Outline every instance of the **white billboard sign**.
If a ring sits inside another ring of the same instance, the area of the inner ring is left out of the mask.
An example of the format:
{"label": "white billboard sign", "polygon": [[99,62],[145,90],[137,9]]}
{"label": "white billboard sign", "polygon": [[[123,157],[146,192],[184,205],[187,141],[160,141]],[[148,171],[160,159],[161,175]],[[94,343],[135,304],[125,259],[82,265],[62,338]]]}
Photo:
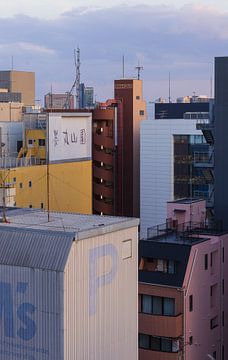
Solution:
{"label": "white billboard sign", "polygon": [[49,117],[48,131],[49,133],[49,162],[67,161],[71,161],[82,159],[91,159],[92,155],[91,142],[92,144],[92,115],[89,113],[83,113],[73,114],[74,113],[51,114],[50,112]]}

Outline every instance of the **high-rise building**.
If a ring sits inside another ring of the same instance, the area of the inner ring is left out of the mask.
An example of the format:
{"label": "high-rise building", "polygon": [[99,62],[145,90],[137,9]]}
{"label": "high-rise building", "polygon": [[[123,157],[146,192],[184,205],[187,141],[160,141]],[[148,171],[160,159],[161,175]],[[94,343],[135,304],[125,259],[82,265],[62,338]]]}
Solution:
{"label": "high-rise building", "polygon": [[215,148],[215,216],[217,220],[221,220],[225,229],[228,229],[228,189],[227,185],[228,171],[228,155],[227,157],[228,147],[227,137],[228,131],[228,124],[227,120],[228,116],[228,57],[216,57],[215,60],[215,118],[214,122]]}
{"label": "high-rise building", "polygon": [[8,222],[0,224],[0,246],[1,250],[0,261],[0,307],[1,311],[0,332],[1,336],[0,349],[0,360],[23,359],[56,360],[89,360],[96,359],[103,360],[138,359],[138,296],[137,292],[138,254],[138,219],[119,218],[59,213],[49,213],[49,222],[47,212],[39,210],[11,209],[7,214]]}
{"label": "high-rise building", "polygon": [[92,113],[93,125],[93,207],[94,213],[110,215],[123,215],[123,191],[122,187],[123,157],[123,136],[122,138],[123,118],[122,113],[123,105],[120,101],[111,99],[103,103],[99,103]]}
{"label": "high-rise building", "polygon": [[127,216],[134,216],[139,217],[140,207],[140,202],[139,198],[140,194],[140,124],[142,120],[146,119],[146,103],[143,99],[142,84],[142,80],[130,79],[123,79],[119,80],[115,80],[114,86],[115,94],[115,99],[120,101],[122,104],[122,128],[119,129],[122,141],[121,143],[122,147],[121,151],[122,161],[121,187],[122,193],[122,215]]}
{"label": "high-rise building", "polygon": [[85,87],[84,88],[84,104],[83,108],[93,108],[94,106],[94,88],[92,87],[87,87],[89,86]]}
{"label": "high-rise building", "polygon": [[148,239],[139,241],[139,360],[151,359],[156,360],[177,360],[192,359],[196,360],[209,359],[228,359],[228,346],[227,299],[228,293],[225,285],[228,273],[227,259],[225,255],[228,250],[228,233],[219,228],[207,226],[205,222],[205,201],[197,201],[189,199],[183,199],[168,203],[167,210],[167,219],[165,224],[158,225],[148,230]]}
{"label": "high-rise building", "polygon": [[0,71],[0,88],[3,89],[7,89],[10,94],[12,92],[11,97],[15,94],[20,94],[17,96],[20,96],[20,100],[24,105],[25,106],[34,106],[35,104],[35,73],[33,72],[19,71],[12,70],[8,71]]}

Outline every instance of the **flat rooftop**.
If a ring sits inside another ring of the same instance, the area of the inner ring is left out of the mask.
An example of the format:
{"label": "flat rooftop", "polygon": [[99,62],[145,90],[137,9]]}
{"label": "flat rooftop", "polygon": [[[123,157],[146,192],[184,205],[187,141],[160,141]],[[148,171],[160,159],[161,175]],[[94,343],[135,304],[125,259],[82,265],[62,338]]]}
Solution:
{"label": "flat rooftop", "polygon": [[211,238],[209,236],[208,238],[195,235],[194,233],[190,236],[181,236],[175,233],[171,233],[171,234],[159,236],[157,238],[147,239],[147,241],[151,241],[159,243],[173,244],[182,245],[187,245],[191,246],[201,242],[207,241]]}
{"label": "flat rooftop", "polygon": [[[7,208],[6,213],[7,223],[0,222],[0,227],[20,229],[23,230],[27,229],[36,231],[55,232],[75,234],[77,239],[81,239],[124,229],[140,225],[139,224],[139,219],[133,218],[108,216],[92,215],[84,215],[71,213],[53,212],[49,212],[49,222],[48,219],[48,213],[42,210],[36,209]],[[1,208],[0,210],[0,217],[1,215]]]}
{"label": "flat rooftop", "polygon": [[199,199],[191,198],[193,199],[187,198],[182,198],[184,199],[179,199],[172,201],[168,201],[168,203],[172,203],[176,204],[174,203],[181,204],[187,204],[196,203],[201,201],[205,201],[206,200],[202,199],[197,198]]}

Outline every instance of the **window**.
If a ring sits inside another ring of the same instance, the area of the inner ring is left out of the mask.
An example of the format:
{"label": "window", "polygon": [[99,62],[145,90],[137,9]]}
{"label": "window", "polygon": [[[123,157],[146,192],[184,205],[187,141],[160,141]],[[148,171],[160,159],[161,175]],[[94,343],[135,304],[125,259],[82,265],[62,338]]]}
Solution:
{"label": "window", "polygon": [[139,347],[145,349],[150,349],[150,336],[145,334],[139,334]]}
{"label": "window", "polygon": [[168,352],[172,352],[172,340],[164,338],[162,339],[161,340],[161,351]]}
{"label": "window", "polygon": [[122,259],[127,259],[132,258],[132,240],[130,239],[128,240],[124,240],[122,243]]}
{"label": "window", "polygon": [[161,337],[156,337],[145,334],[139,334],[139,347],[145,349],[164,352],[177,353],[179,350],[179,342],[180,341],[169,338]]}
{"label": "window", "polygon": [[30,203],[29,208],[32,208],[32,205]]}
{"label": "window", "polygon": [[140,96],[136,96],[136,100],[140,100]]}
{"label": "window", "polygon": [[208,254],[205,254],[204,263],[204,267],[206,271],[208,268]]}
{"label": "window", "polygon": [[16,181],[16,177],[14,177],[13,180],[14,184]]}
{"label": "window", "polygon": [[40,139],[38,140],[39,146],[45,146],[45,139]]}
{"label": "window", "polygon": [[143,116],[144,114],[144,110],[140,110],[139,112],[140,116]]}
{"label": "window", "polygon": [[190,336],[189,339],[189,344],[192,345],[193,343],[193,336]]}
{"label": "window", "polygon": [[32,187],[32,181],[29,181],[29,187]]}
{"label": "window", "polygon": [[189,310],[190,312],[193,311],[193,295],[190,295],[189,298]]}
{"label": "window", "polygon": [[160,351],[161,346],[161,342],[159,337],[151,337],[151,349],[156,351]]}
{"label": "window", "polygon": [[214,351],[213,354],[213,358],[216,360],[216,351]]}
{"label": "window", "polygon": [[210,328],[213,329],[218,326],[218,316],[217,316],[213,318],[212,318],[210,322]]}
{"label": "window", "polygon": [[216,305],[216,301],[218,297],[218,288],[217,284],[215,284],[211,286],[210,289],[210,301],[211,305],[210,303],[211,307],[217,306]]}
{"label": "window", "polygon": [[23,184],[21,182],[19,185],[20,188],[23,188]]}
{"label": "window", "polygon": [[141,296],[142,302],[142,307],[141,305],[142,311],[143,313],[155,315],[171,316],[175,316],[175,299],[173,298],[169,298],[154,296],[146,295],[142,294]]}
{"label": "window", "polygon": [[45,208],[44,207],[44,203],[41,203],[41,209]]}
{"label": "window", "polygon": [[175,299],[171,298],[163,298],[163,314],[167,316],[173,316],[175,313]]}

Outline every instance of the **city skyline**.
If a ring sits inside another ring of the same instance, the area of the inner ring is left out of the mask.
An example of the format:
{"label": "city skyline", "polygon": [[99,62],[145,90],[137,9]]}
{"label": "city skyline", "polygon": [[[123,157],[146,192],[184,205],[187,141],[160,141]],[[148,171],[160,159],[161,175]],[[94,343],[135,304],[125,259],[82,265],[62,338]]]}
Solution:
{"label": "city skyline", "polygon": [[[146,99],[154,100],[160,96],[168,98],[168,77],[171,72],[171,95],[174,102],[177,96],[190,95],[194,92],[200,94],[211,95],[211,79],[213,75],[213,57],[225,55],[228,41],[228,15],[225,2],[221,1],[215,4],[211,1],[201,1],[197,6],[186,1],[182,2],[183,6],[177,6],[175,2],[165,1],[166,6],[157,4],[157,0],[152,2],[147,1],[150,5],[139,5],[133,0],[127,5],[117,5],[112,8],[102,7],[102,1],[93,2],[98,8],[72,7],[76,2],[63,2],[69,8],[62,9],[59,15],[52,19],[44,18],[48,10],[42,2],[39,9],[43,9],[44,17],[35,16],[36,2],[31,2],[30,6],[25,2],[21,2],[20,15],[13,16],[20,10],[12,5],[10,18],[7,6],[1,14],[2,18],[0,28],[5,35],[0,42],[0,68],[4,70],[12,69],[12,56],[14,69],[21,70],[36,71],[37,93],[35,98],[43,100],[44,93],[49,92],[52,86],[53,92],[68,92],[74,80],[75,72],[73,54],[73,49],[79,46],[81,50],[81,80],[89,86],[94,86],[97,100],[104,100],[113,96],[113,80],[122,77],[122,55],[125,54],[125,73],[127,77],[133,77],[137,75],[135,68],[139,60],[144,68],[142,75],[144,82],[144,93]],[[59,9],[57,1],[55,9]],[[77,5],[81,5],[80,0]],[[90,5],[89,0],[86,5]]]}

